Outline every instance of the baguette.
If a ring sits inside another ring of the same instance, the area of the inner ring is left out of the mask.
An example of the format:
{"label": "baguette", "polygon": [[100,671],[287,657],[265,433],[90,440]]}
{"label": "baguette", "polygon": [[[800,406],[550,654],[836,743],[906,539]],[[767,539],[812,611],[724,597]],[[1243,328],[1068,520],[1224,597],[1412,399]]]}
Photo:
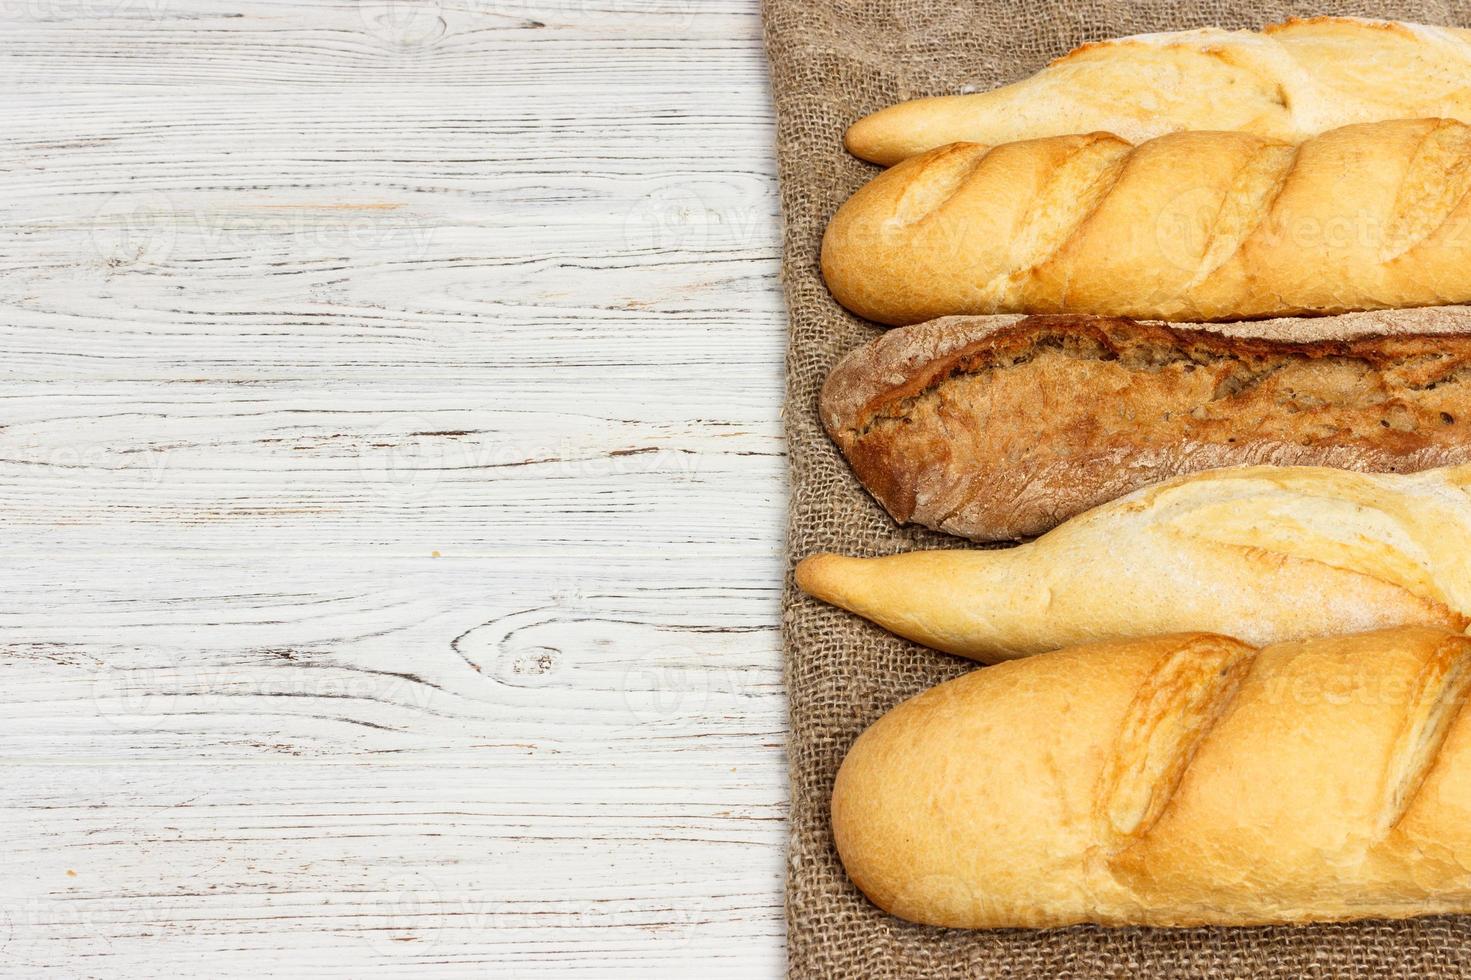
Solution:
{"label": "baguette", "polygon": [[1070,317],[953,317],[891,331],[848,355],[827,378],[820,401],[823,423],[861,481],[894,519],[979,540],[1013,539],[1040,534],[1071,516],[1150,484],[1211,468],[1246,464],[1323,465],[1366,471],[1406,472],[1471,461],[1471,307],[1429,310],[1240,324],[1208,332],[1128,320]]}
{"label": "baguette", "polygon": [[1466,303],[1471,295],[1471,127],[1447,120],[1415,119],[1339,128],[1295,146],[1241,133],[1187,132],[1164,136],[1136,147],[1106,132],[988,146],[959,142],[913,158],[874,178],[839,209],[827,228],[821,251],[822,271],[835,298],[855,313],[884,324],[908,324],[952,314],[1089,313],[1147,319],[1205,321]]}
{"label": "baguette", "polygon": [[941,685],[891,710],[859,737],[839,769],[831,804],[837,849],[853,881],[880,907],[914,922],[965,928],[1048,927],[1087,922],[1115,925],[1248,925],[1471,912],[1471,717],[1462,709],[1471,683],[1471,639],[1435,629],[1406,629],[1275,645],[1259,650],[1224,637],[1196,634],[1066,650],[978,671]]}
{"label": "baguette", "polygon": [[989,92],[912,100],[859,119],[847,132],[844,143],[854,155],[887,166],[941,145],[964,140],[993,144],[1068,134],[1108,130],[1134,143],[1179,130],[1234,130],[1294,143],[1343,124],[1436,115],[1471,122],[1471,90],[1465,82],[1471,67],[1471,31],[1414,24],[1317,16],[1269,26],[1261,32],[1208,29],[1135,36],[1083,45],[1030,78]]}
{"label": "baguette", "polygon": [[1193,630],[1225,634],[1258,645],[1312,636],[1406,625],[1433,625],[1463,631],[1471,620],[1471,465],[1407,475],[1365,474],[1331,468],[1257,466],[1210,471],[1146,488],[1074,518],[1028,544],[1009,549],[917,551],[875,559],[819,554],[798,563],[795,582],[809,594],[869,619],[890,631],[933,648],[987,663],[1077,644]]}

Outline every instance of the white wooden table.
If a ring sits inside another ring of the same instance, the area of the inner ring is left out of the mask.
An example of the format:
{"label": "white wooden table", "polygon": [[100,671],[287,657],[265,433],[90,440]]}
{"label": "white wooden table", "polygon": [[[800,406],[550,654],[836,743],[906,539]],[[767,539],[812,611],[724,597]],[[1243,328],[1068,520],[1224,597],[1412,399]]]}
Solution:
{"label": "white wooden table", "polygon": [[781,974],[785,788],[778,618],[785,471],[779,424],[783,335],[772,125],[753,0],[0,0],[0,510],[4,595],[0,608],[0,840],[0,976],[772,977]]}

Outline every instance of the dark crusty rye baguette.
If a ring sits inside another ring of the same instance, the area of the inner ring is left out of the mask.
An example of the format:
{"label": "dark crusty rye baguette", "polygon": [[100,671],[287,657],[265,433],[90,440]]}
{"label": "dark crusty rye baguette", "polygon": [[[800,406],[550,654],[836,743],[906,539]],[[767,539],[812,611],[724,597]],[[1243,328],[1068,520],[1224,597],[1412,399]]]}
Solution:
{"label": "dark crusty rye baguette", "polygon": [[957,928],[1046,927],[1088,922],[1116,925],[1248,925],[1471,912],[1471,714],[1464,707],[1471,682],[1471,640],[1447,630],[1408,629],[1280,644],[1259,650],[1224,637],[1194,634],[1069,649],[973,672],[909,700],[881,718],[854,743],[837,776],[831,809],[837,848],[851,878],[878,906],[909,920]]}
{"label": "dark crusty rye baguette", "polygon": [[860,480],[895,519],[983,541],[1037,536],[1070,517],[1146,485],[1213,468],[1246,464],[1319,465],[1364,471],[1407,472],[1471,461],[1471,309],[1455,307],[1222,325],[1212,330],[1184,329],[1156,322],[1061,316],[947,318],[889,332],[847,356],[828,377],[821,396],[821,419]]}

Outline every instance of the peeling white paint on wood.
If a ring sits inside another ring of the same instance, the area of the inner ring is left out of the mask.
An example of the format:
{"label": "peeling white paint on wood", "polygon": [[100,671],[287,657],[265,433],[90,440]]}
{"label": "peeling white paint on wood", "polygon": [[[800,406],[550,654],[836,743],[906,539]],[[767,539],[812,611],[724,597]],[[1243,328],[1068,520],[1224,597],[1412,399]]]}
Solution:
{"label": "peeling white paint on wood", "polygon": [[0,976],[778,976],[782,971],[781,873],[785,834],[784,714],[777,626],[784,464],[779,424],[783,336],[770,112],[754,2],[677,0],[0,0],[0,504],[5,602],[0,607],[0,836]]}

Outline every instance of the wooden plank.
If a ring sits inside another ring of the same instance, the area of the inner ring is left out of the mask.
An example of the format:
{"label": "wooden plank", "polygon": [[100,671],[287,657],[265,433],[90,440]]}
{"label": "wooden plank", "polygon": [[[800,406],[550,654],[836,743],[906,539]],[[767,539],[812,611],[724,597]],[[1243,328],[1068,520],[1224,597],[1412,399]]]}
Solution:
{"label": "wooden plank", "polygon": [[51,560],[7,569],[0,752],[13,778],[0,826],[7,839],[8,964],[42,964],[49,955],[111,975],[134,975],[161,956],[223,957],[250,950],[346,976],[369,967],[407,976],[430,964],[529,973],[629,967],[677,975],[692,955],[735,977],[779,970],[783,709],[777,660],[775,560],[734,562],[717,569],[702,560],[618,559],[581,572],[491,560],[255,560]]}
{"label": "wooden plank", "polygon": [[4,604],[0,606],[0,757],[10,781],[0,813],[7,890],[0,902],[0,971],[123,978],[167,971],[232,976],[690,976],[768,977],[781,973],[785,787],[778,623],[784,464],[779,422],[783,340],[770,120],[755,5],[648,0],[462,3],[157,0],[27,0],[0,10],[0,455]]}

